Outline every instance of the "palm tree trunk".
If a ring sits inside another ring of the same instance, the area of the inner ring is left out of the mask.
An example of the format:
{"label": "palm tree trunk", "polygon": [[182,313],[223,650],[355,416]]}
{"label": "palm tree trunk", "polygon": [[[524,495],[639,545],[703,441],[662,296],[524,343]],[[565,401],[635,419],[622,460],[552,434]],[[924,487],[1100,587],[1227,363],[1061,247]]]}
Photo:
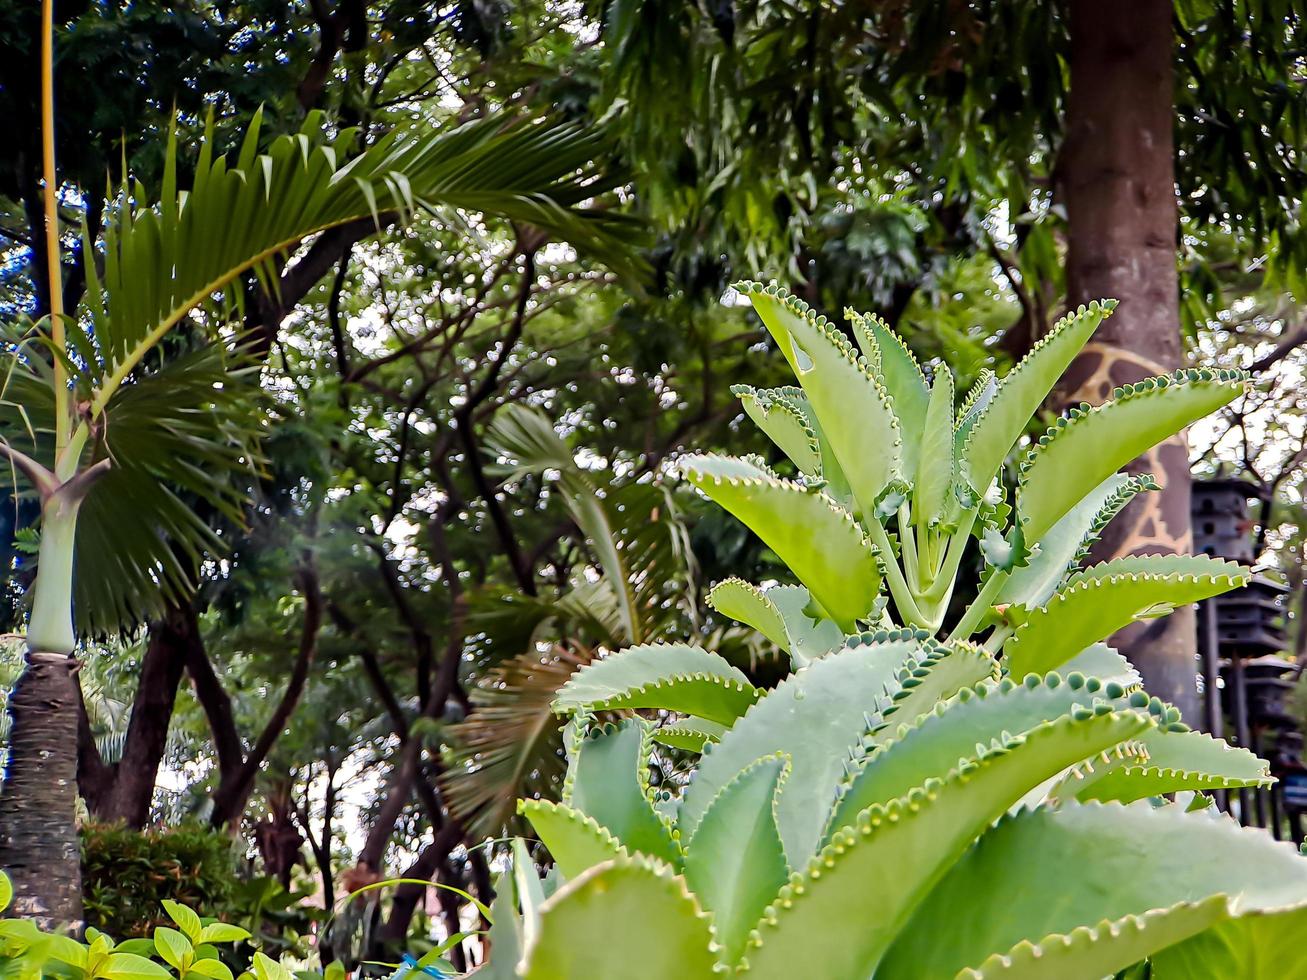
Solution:
{"label": "palm tree trunk", "polygon": [[12,730],[4,789],[0,797],[0,863],[12,879],[15,895],[9,914],[34,918],[43,926],[79,923],[82,913],[79,836],[76,822],[78,697],[74,659],[65,653],[29,652],[25,668],[9,699]]}
{"label": "palm tree trunk", "polygon": [[12,722],[8,765],[0,795],[0,864],[10,876],[16,894],[8,913],[31,917],[46,925],[75,925],[82,919],[80,849],[77,821],[77,773],[80,702],[73,651],[75,644],[72,616],[72,567],[77,518],[84,487],[71,485],[49,496],[44,503],[37,575],[33,587],[33,609],[28,626],[28,649],[24,670],[7,702]]}

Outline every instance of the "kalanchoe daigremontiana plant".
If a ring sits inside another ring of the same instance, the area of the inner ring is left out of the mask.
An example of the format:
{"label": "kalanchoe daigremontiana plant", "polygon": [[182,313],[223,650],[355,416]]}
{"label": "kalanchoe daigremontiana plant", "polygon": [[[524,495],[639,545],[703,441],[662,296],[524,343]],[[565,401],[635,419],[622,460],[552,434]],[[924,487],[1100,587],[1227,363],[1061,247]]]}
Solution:
{"label": "kalanchoe daigremontiana plant", "polygon": [[[802,583],[761,589],[733,579],[713,590],[716,608],[754,626],[790,654],[794,673],[767,692],[719,656],[691,646],[653,645],[624,649],[581,670],[561,689],[555,708],[568,717],[569,770],[561,803],[521,803],[559,873],[538,882],[520,845],[501,900],[488,976],[547,978],[749,975],[766,978],[1104,977],[1147,963],[1153,978],[1285,976],[1264,955],[1307,924],[1307,858],[1210,810],[1204,791],[1270,784],[1266,765],[1250,753],[1186,728],[1175,709],[1145,694],[1131,665],[1102,641],[1124,625],[1241,585],[1246,573],[1228,562],[1193,556],[1130,557],[1081,569],[1086,550],[1110,518],[1151,480],[1116,473],[1125,462],[1238,395],[1246,382],[1238,372],[1189,371],[1123,388],[1104,406],[1074,410],[1033,446],[1020,467],[1013,510],[998,479],[1001,467],[1056,381],[1112,306],[1097,303],[1068,317],[1002,381],[987,376],[957,405],[948,368],[938,366],[930,383],[906,347],[876,318],[851,317],[860,353],[831,324],[779,289],[743,286],[797,375],[800,387],[737,393],[802,476],[784,480],[758,460],[696,455],[682,462],[686,477],[757,532]],[[946,623],[964,551],[974,538],[986,565],[973,603]],[[594,713],[632,715],[600,726]]]}

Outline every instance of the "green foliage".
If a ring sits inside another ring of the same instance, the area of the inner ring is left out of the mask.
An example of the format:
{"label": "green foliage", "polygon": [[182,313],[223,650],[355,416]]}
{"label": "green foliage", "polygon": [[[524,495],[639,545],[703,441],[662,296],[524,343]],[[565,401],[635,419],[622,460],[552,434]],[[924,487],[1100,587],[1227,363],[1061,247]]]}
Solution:
{"label": "green foliage", "polygon": [[[685,466],[692,480],[773,546],[812,595],[801,615],[847,635],[832,649],[795,656],[793,606],[783,610],[764,590],[731,581],[716,599],[790,651],[794,671],[735,717],[707,697],[731,672],[709,652],[674,646],[621,650],[580,669],[553,704],[569,721],[569,775],[562,805],[524,802],[521,809],[559,861],[562,886],[528,904],[520,887],[523,976],[557,978],[616,969],[608,947],[646,949],[654,925],[662,948],[680,950],[677,975],[821,976],[839,980],[962,976],[1099,977],[1128,969],[1173,946],[1194,952],[1157,958],[1157,969],[1218,976],[1200,962],[1204,949],[1247,970],[1262,939],[1278,943],[1307,903],[1307,860],[1282,843],[1166,794],[1269,785],[1268,766],[1253,755],[1188,730],[1176,710],[1143,692],[1130,665],[1100,641],[1122,625],[1240,585],[1247,574],[1229,563],[1185,556],[1149,556],[1078,569],[1084,545],[1146,481],[1114,477],[1111,469],[1242,391],[1243,376],[1201,373],[1137,387],[1100,411],[1072,413],[1029,457],[1075,449],[1064,463],[1023,484],[1022,506],[1014,516],[995,477],[1045,396],[1111,305],[1075,314],[1005,379],[984,378],[957,410],[943,364],[931,384],[887,331],[855,318],[863,353],[783,291],[747,287],[805,389],[808,425],[820,467],[786,482],[751,460],[693,456]],[[978,596],[943,640],[938,636],[964,548],[975,538],[987,563]],[[690,754],[689,770],[650,786],[663,743]],[[869,548],[883,576],[857,577],[845,538]],[[657,722],[638,717],[599,725],[591,712],[623,708],[657,709]],[[621,975],[652,978],[667,972],[656,956],[625,961]],[[886,414],[861,429],[831,414],[847,404]],[[900,432],[919,432],[913,465],[901,466]],[[902,629],[874,629],[891,618],[877,595],[884,580]],[[796,429],[764,425],[789,456]],[[828,533],[836,536],[830,564],[820,564]],[[1013,599],[994,604],[1014,572]],[[866,385],[865,397],[840,397],[850,385]],[[916,407],[901,420],[895,397]],[[880,452],[879,470],[860,457]],[[968,639],[988,630],[984,647]]]}
{"label": "green foliage", "polygon": [[[244,927],[202,915],[191,905],[164,897],[158,904],[134,908],[138,915],[146,908],[159,910],[149,917],[152,928],[142,929],[140,935],[120,940],[109,930],[88,923],[83,943],[62,933],[44,932],[26,918],[0,922],[0,967],[7,975],[30,977],[53,976],[73,980],[234,980],[278,980],[343,980],[344,975],[338,963],[318,972],[291,966],[255,947],[251,955],[243,952],[254,939]],[[0,874],[0,910],[5,909],[12,894],[8,879]],[[449,968],[448,962],[433,956],[423,958],[422,964]],[[142,859],[121,854],[123,861],[142,863]]]}
{"label": "green foliage", "polygon": [[166,919],[162,909],[165,900],[208,910],[215,915],[231,910],[239,885],[233,844],[229,836],[206,828],[188,826],[166,829],[139,831],[91,823],[81,829],[84,906],[87,925],[122,938],[143,937]]}
{"label": "green foliage", "polygon": [[[309,934],[316,911],[302,905],[303,894],[287,891],[275,878],[247,875],[232,838],[223,832],[192,825],[137,831],[120,826],[89,823],[82,828],[83,907],[87,925],[124,940],[148,937],[175,916],[175,906],[197,908],[224,921],[209,927],[209,934],[252,936],[267,949],[303,956],[307,953],[302,938]],[[234,965],[246,965],[248,958],[246,947],[240,947],[241,955],[227,958]]]}

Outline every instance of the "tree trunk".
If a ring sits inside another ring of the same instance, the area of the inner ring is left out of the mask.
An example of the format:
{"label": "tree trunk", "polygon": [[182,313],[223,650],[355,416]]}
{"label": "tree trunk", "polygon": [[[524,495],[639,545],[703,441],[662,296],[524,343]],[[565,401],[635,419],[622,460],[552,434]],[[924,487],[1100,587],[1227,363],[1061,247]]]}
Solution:
{"label": "tree trunk", "polygon": [[90,808],[96,817],[107,822],[121,822],[132,829],[142,829],[149,821],[158,770],[164,754],[177,693],[190,646],[199,643],[199,624],[194,610],[188,607],[170,609],[164,619],[150,624],[149,639],[143,659],[121,759],[114,769],[114,777],[108,791]]}
{"label": "tree trunk", "polygon": [[[1174,179],[1172,9],[1170,0],[1071,0],[1071,81],[1065,141],[1058,160],[1059,188],[1068,212],[1068,301],[1073,306],[1098,298],[1116,298],[1121,304],[1069,371],[1062,392],[1067,403],[1104,401],[1117,386],[1182,366],[1177,265],[1178,213]],[[1189,505],[1191,483],[1185,439],[1176,437],[1133,464],[1132,470],[1152,472],[1164,490],[1138,498],[1110,525],[1094,556],[1096,560],[1135,554],[1188,552],[1191,548]],[[1115,643],[1139,668],[1150,692],[1176,704],[1191,723],[1197,721],[1194,610],[1186,607],[1167,618],[1134,625],[1116,636]]]}
{"label": "tree trunk", "polygon": [[76,662],[71,656],[55,653],[32,652],[7,704],[12,721],[7,772],[0,798],[0,861],[14,885],[14,899],[8,914],[33,918],[43,926],[80,923],[82,912],[79,839],[76,817],[79,694],[75,678]]}

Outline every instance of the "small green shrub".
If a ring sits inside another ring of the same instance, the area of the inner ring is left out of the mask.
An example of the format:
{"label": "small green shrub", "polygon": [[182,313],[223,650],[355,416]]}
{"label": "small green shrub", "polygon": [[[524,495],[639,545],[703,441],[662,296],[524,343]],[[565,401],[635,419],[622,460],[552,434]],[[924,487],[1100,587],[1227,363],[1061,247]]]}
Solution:
{"label": "small green shrub", "polygon": [[166,900],[203,909],[226,919],[239,886],[237,859],[231,838],[203,827],[184,827],[138,831],[114,825],[90,824],[81,830],[84,915],[87,925],[122,938],[143,937],[167,920],[162,903]]}
{"label": "small green shrub", "polygon": [[[29,919],[0,920],[0,975],[25,978],[58,977],[67,980],[237,980],[237,973],[224,961],[234,959],[233,944],[250,945],[256,941],[245,928],[200,915],[190,907],[165,898],[161,904],[159,917],[164,924],[155,927],[149,936],[116,941],[110,934],[88,925],[84,943],[58,932],[45,932]],[[239,973],[239,980],[345,980],[345,970],[337,962],[320,971],[289,968],[280,957],[274,958],[255,948],[246,969]],[[7,877],[0,873],[0,912],[7,908],[14,891]]]}

